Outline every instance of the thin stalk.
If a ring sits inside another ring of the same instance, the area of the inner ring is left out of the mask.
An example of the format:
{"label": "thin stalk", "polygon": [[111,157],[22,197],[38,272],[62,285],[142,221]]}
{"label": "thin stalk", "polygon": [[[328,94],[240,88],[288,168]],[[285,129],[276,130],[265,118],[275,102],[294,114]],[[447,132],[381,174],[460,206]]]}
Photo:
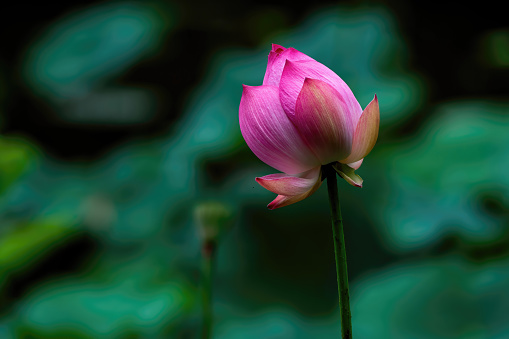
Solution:
{"label": "thin stalk", "polygon": [[213,319],[212,300],[212,285],[213,267],[215,255],[215,246],[214,242],[210,241],[204,243],[202,251],[203,262],[202,271],[202,298],[203,309],[202,318],[202,339],[207,339],[211,338],[212,326]]}
{"label": "thin stalk", "polygon": [[332,222],[332,227],[334,244],[336,267],[340,310],[342,339],[352,339],[352,334],[351,315],[349,299],[349,291],[347,265],[345,244],[342,218],[339,201],[336,172],[330,167],[328,169],[327,182]]}

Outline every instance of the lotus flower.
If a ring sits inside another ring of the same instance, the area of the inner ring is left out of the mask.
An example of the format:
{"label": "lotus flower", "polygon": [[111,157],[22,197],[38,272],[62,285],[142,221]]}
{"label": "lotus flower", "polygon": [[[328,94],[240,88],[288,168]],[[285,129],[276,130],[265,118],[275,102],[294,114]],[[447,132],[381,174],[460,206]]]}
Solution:
{"label": "lotus flower", "polygon": [[360,167],[364,157],[370,153],[377,140],[379,125],[379,107],[376,95],[363,111],[349,87],[340,77],[327,67],[293,48],[285,48],[274,43],[268,57],[268,62],[262,86],[244,86],[239,109],[240,128],[245,141],[256,156],[268,165],[282,172],[255,179],[260,185],[278,195],[268,206],[269,210],[289,205],[302,200],[314,193],[322,183],[322,165],[331,165],[346,181],[355,186],[362,187],[362,179],[353,172]]}

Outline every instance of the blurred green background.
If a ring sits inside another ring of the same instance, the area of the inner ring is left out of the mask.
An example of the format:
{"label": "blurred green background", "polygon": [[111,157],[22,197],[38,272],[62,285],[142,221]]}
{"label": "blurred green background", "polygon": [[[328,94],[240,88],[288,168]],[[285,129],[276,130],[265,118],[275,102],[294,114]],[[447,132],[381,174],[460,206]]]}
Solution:
{"label": "blurred green background", "polygon": [[381,131],[376,147],[358,171],[365,181],[362,190],[340,183],[340,196],[345,224],[355,338],[443,338],[496,339],[509,338],[509,34],[506,12],[490,1],[471,7],[444,2],[366,1],[296,3],[288,1],[173,1],[95,1],[53,2],[30,6],[24,2],[2,4],[0,69],[0,338],[199,338],[201,322],[200,287],[201,235],[194,217],[197,206],[208,201],[219,202],[232,213],[231,228],[221,233],[214,280],[215,338],[338,338],[339,329],[336,280],[327,196],[324,188],[298,204],[270,212],[265,206],[275,197],[256,183],[253,178],[276,172],[253,156],[240,135],[238,109],[243,85],[261,85],[271,42],[294,47],[328,66],[347,82],[364,108],[377,93],[381,111]]}

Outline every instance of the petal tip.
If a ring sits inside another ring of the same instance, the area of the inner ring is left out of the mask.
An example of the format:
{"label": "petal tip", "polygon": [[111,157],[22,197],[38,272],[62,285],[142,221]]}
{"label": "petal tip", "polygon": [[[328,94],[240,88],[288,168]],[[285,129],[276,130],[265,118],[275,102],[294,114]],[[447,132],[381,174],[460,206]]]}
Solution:
{"label": "petal tip", "polygon": [[276,52],[279,49],[284,49],[282,50],[286,49],[282,46],[275,43],[272,43],[271,46],[271,50],[272,52]]}
{"label": "petal tip", "polygon": [[309,77],[305,77],[304,80],[303,85],[307,85],[308,86],[310,85],[315,87],[322,86],[322,84],[328,84],[318,79],[311,78]]}
{"label": "petal tip", "polygon": [[243,95],[247,93],[249,93],[254,89],[252,88],[258,87],[260,86],[253,86],[242,84],[243,94]]}
{"label": "petal tip", "polygon": [[292,67],[295,63],[295,61],[293,61],[287,58],[285,61],[285,67],[288,66]]}
{"label": "petal tip", "polygon": [[278,208],[281,207],[280,200],[279,201],[280,196],[278,195],[275,199],[268,204],[267,207],[269,210],[273,210]]}

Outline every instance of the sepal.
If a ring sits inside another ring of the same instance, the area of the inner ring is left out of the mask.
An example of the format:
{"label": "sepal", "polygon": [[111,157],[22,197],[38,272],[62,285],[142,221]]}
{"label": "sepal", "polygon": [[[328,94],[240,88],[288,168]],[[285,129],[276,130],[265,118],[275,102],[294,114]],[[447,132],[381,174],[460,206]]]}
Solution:
{"label": "sepal", "polygon": [[345,164],[344,164],[337,162],[336,163],[332,165],[338,174],[350,184],[353,186],[358,187],[362,187],[363,181],[363,180],[360,176],[355,173],[355,169]]}

